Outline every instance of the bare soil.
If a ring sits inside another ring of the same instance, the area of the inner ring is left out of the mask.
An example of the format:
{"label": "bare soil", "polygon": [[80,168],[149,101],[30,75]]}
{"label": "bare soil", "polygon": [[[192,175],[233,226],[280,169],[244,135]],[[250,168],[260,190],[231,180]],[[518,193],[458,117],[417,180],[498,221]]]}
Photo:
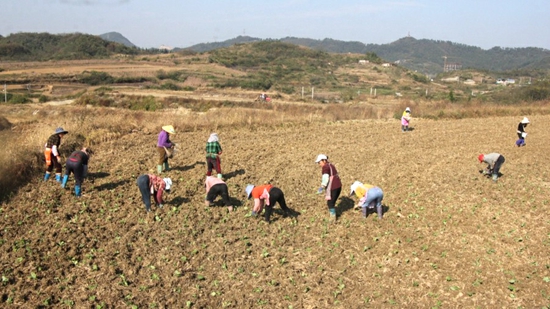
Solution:
{"label": "bare soil", "polygon": [[[67,189],[38,175],[1,206],[0,237],[0,300],[5,307],[26,308],[68,307],[83,308],[503,308],[541,308],[550,306],[549,218],[550,173],[547,123],[550,116],[531,116],[526,147],[515,148],[517,117],[437,121],[414,119],[412,132],[401,133],[399,120],[377,120],[231,129],[218,132],[223,150],[222,167],[236,211],[230,213],[222,206],[204,207],[205,143],[211,131],[180,132],[172,138],[180,146],[171,162],[172,169],[164,174],[175,181],[164,208],[146,214],[135,181],[140,174],[155,172],[156,133],[135,132],[98,145],[90,162],[90,175],[83,185],[84,196],[74,197],[72,179]],[[248,216],[252,203],[245,199],[244,188],[249,184],[271,183],[284,191],[289,206],[296,216],[284,219],[277,205],[272,224]],[[320,183],[320,168],[313,162],[318,153],[326,153],[337,168],[344,185],[338,204],[338,221],[330,224],[325,200],[314,192]],[[383,221],[370,214],[365,220],[353,207],[355,200],[348,196],[351,183],[357,179],[383,188],[385,213]],[[500,152],[507,158],[496,183],[479,174],[478,153]]]}

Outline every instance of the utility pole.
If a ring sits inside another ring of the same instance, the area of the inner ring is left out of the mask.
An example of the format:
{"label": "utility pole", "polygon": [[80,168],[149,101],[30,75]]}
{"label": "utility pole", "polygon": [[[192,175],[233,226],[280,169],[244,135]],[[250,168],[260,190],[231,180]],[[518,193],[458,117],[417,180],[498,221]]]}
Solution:
{"label": "utility pole", "polygon": [[447,56],[443,56],[442,58],[444,58],[444,69],[443,67],[445,73],[447,70],[447,63],[446,65]]}

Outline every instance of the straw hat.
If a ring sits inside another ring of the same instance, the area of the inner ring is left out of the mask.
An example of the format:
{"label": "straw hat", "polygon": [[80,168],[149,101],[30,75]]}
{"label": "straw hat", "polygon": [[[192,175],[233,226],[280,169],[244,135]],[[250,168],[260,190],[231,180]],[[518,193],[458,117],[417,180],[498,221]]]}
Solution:
{"label": "straw hat", "polygon": [[171,125],[167,125],[162,127],[163,130],[170,134],[174,134],[176,133],[174,127]]}

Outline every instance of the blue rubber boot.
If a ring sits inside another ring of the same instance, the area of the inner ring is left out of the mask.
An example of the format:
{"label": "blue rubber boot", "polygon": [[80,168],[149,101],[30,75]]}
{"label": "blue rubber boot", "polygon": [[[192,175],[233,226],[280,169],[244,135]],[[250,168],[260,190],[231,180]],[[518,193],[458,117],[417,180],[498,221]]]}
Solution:
{"label": "blue rubber boot", "polygon": [[332,222],[336,222],[336,217],[337,219],[336,212],[335,208],[330,208],[329,211],[330,217],[330,221]]}
{"label": "blue rubber boot", "polygon": [[81,186],[78,186],[78,185],[74,187],[75,193],[76,196],[79,197],[81,196]]}
{"label": "blue rubber boot", "polygon": [[47,181],[50,177],[50,173],[48,172],[46,172],[44,176],[44,181]]}
{"label": "blue rubber boot", "polygon": [[64,178],[63,176],[61,187],[64,188],[66,187],[66,184],[68,180],[68,175],[64,175]]}
{"label": "blue rubber boot", "polygon": [[168,171],[169,169],[169,163],[168,162],[164,162],[163,165],[163,167],[164,171]]}
{"label": "blue rubber boot", "polygon": [[55,177],[57,182],[61,183],[61,174],[56,173],[56,176]]}

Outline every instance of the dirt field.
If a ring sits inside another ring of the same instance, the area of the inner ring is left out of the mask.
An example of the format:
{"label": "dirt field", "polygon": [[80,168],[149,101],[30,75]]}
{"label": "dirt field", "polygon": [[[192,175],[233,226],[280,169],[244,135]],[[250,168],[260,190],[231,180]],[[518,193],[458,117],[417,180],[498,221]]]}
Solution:
{"label": "dirt field", "polygon": [[[203,185],[205,170],[204,147],[210,131],[181,132],[172,138],[180,145],[166,175],[174,179],[173,189],[164,208],[146,214],[135,181],[139,175],[155,171],[155,133],[135,132],[98,145],[90,163],[90,176],[83,185],[84,197],[74,198],[72,179],[66,190],[53,181],[44,183],[39,174],[1,207],[0,260],[2,275],[0,290],[2,306],[17,308],[71,307],[78,308],[505,308],[545,308],[550,306],[550,240],[549,227],[550,165],[546,162],[550,150],[547,127],[550,116],[529,116],[527,147],[515,148],[517,117],[437,121],[413,119],[413,131],[401,134],[398,120],[374,120],[235,129],[217,131],[223,150],[222,167],[236,211],[230,214],[223,206],[205,207]],[[251,206],[244,193],[245,185],[270,182],[284,191],[289,207],[298,213],[294,218],[283,218],[277,205],[272,224],[248,216]],[[321,180],[320,169],[313,161],[318,153],[326,153],[337,168],[344,184],[339,202],[337,223],[331,225],[324,199],[315,193]],[[385,217],[380,221],[372,214],[365,220],[353,207],[354,199],[348,197],[350,184],[356,180],[378,185],[384,190]],[[501,152],[506,158],[501,178],[495,183],[479,174],[478,153]]]}

